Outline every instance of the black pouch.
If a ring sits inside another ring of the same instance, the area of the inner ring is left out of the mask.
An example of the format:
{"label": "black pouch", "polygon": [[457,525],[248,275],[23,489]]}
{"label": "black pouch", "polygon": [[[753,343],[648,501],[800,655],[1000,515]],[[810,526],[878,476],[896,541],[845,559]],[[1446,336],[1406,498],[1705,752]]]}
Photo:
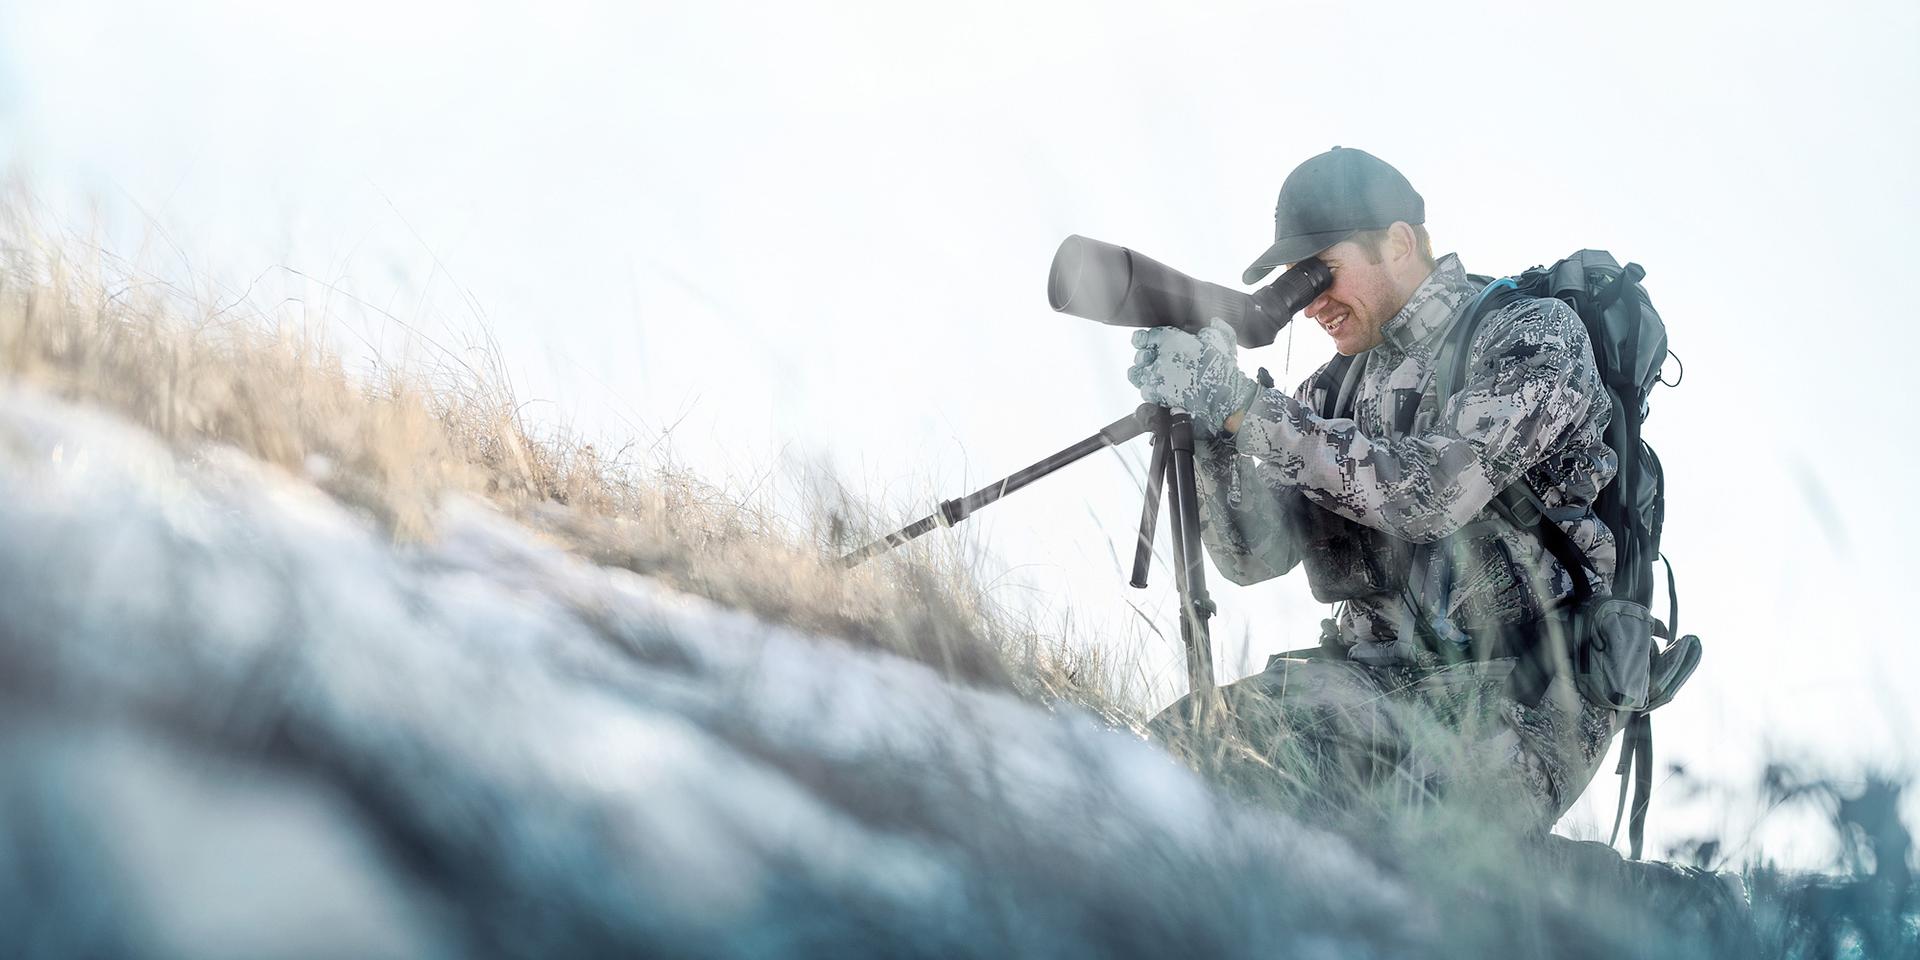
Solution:
{"label": "black pouch", "polygon": [[1303,500],[1292,513],[1312,596],[1321,603],[1333,603],[1401,589],[1410,557],[1410,544],[1378,530],[1369,528]]}

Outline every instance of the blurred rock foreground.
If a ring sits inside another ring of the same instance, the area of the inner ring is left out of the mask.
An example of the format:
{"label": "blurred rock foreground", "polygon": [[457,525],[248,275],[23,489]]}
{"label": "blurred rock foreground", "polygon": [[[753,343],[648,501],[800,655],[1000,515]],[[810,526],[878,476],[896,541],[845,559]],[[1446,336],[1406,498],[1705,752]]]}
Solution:
{"label": "blurred rock foreground", "polygon": [[234,454],[185,462],[137,429],[19,388],[0,395],[0,824],[0,955],[110,956],[761,955],[1237,954],[1286,943],[1298,956],[1396,955],[1434,933],[1434,903],[1412,895],[1339,840],[1224,803],[1152,747],[1074,711],[1053,714],[1007,695],[949,685],[924,666],[803,635],[565,555],[475,503],[450,505],[431,544],[398,548],[314,489]]}

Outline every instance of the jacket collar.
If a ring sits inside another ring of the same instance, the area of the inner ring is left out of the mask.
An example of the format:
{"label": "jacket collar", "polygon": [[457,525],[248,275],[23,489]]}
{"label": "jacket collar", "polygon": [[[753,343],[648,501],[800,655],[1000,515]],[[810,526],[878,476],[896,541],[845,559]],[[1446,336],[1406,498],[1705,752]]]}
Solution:
{"label": "jacket collar", "polygon": [[1417,288],[1405,306],[1381,328],[1383,340],[1402,352],[1427,340],[1445,328],[1476,292],[1456,254],[1449,253],[1439,259],[1429,275]]}

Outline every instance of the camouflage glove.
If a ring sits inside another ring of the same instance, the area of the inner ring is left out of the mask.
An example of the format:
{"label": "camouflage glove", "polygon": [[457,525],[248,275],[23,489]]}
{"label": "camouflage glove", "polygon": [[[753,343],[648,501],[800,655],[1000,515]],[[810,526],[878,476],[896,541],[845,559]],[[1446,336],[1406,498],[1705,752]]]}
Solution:
{"label": "camouflage glove", "polygon": [[1257,384],[1238,369],[1234,333],[1225,323],[1215,320],[1197,336],[1169,326],[1136,330],[1132,340],[1138,351],[1127,376],[1147,402],[1186,410],[1206,436],[1221,434],[1227,419],[1249,406],[1257,394]]}

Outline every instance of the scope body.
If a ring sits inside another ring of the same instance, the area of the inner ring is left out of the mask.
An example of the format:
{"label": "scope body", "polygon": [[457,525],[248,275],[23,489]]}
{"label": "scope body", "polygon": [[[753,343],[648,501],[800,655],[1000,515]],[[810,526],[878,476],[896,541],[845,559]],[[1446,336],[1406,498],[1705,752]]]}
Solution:
{"label": "scope body", "polygon": [[1101,323],[1131,327],[1174,326],[1195,333],[1217,317],[1234,328],[1239,346],[1250,348],[1270,345],[1281,328],[1332,284],[1331,271],[1315,257],[1295,265],[1272,283],[1250,294],[1189,276],[1130,249],[1073,234],[1062,242],[1051,264],[1048,280],[1048,301],[1054,310]]}

